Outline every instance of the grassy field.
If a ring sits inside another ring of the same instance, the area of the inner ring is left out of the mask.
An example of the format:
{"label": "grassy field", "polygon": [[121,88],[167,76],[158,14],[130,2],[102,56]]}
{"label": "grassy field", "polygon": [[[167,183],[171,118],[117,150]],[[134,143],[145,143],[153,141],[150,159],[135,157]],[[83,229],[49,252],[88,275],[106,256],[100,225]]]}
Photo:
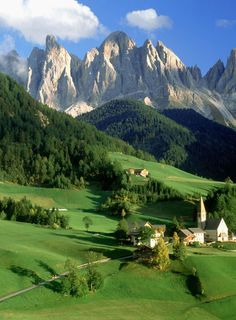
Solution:
{"label": "grassy field", "polygon": [[[110,262],[99,267],[104,276],[105,282],[103,288],[96,293],[78,300],[63,296],[58,292],[59,282],[45,288],[40,288],[0,304],[0,319],[21,320],[48,320],[52,319],[73,320],[77,319],[88,320],[140,320],[157,318],[161,320],[170,319],[181,319],[196,320],[200,318],[205,320],[226,319],[234,319],[234,311],[236,307],[236,253],[210,248],[190,248],[186,263],[189,269],[196,268],[205,290],[206,296],[201,300],[194,297],[190,292],[187,285],[187,274],[178,271],[163,273],[132,262],[128,264],[118,260]],[[67,258],[72,258],[79,264],[85,262],[87,250],[92,250],[100,252],[106,257],[113,258],[130,254],[132,248],[118,246],[111,234],[117,226],[117,219],[104,215],[96,210],[98,206],[110,194],[93,187],[82,190],[66,190],[25,187],[7,183],[0,183],[0,198],[11,196],[16,199],[20,199],[25,196],[33,202],[48,208],[53,206],[65,209],[70,217],[70,224],[73,229],[65,230],[54,230],[29,224],[0,220],[0,296],[27,287],[40,280],[49,278],[54,274],[64,271],[64,263]],[[147,220],[154,223],[170,224],[174,215],[184,217],[191,225],[194,204],[188,201],[169,201],[134,209],[134,214],[128,219]],[[94,223],[89,233],[84,230],[82,219],[86,214],[91,217]]]}
{"label": "grassy field", "polygon": [[[126,155],[121,153],[110,153],[110,158],[114,161],[120,162],[124,169],[133,168],[145,168],[150,172],[151,177],[163,182],[167,185],[185,194],[199,193],[204,197],[211,189],[223,186],[225,184],[222,182],[213,181],[196,176],[168,165],[155,162],[147,161],[142,160],[135,157]],[[136,181],[139,182],[145,181],[145,179],[140,177],[135,177]]]}
{"label": "grassy field", "polygon": [[232,266],[236,261],[236,254],[223,253],[216,249],[192,249],[189,253],[187,264],[196,267],[206,292],[206,297],[198,299],[191,295],[186,284],[187,278],[185,274],[173,272],[161,273],[157,271],[135,263],[123,263],[119,261],[113,261],[99,267],[105,278],[104,287],[96,293],[78,300],[62,296],[51,288],[41,288],[1,304],[0,313],[0,319],[29,320],[48,320],[57,318],[71,320],[80,319],[85,320],[106,319],[123,320],[144,319],[185,319],[196,320],[200,318],[205,320],[228,319],[234,320],[236,301],[235,271]]}
{"label": "grassy field", "polygon": [[94,231],[113,232],[116,221],[97,212],[96,209],[106,199],[109,194],[108,192],[102,191],[95,187],[90,187],[80,190],[66,190],[51,188],[40,188],[36,187],[22,186],[10,183],[0,183],[0,199],[7,197],[11,197],[17,200],[19,200],[25,197],[30,200],[35,204],[48,208],[56,207],[62,209],[66,209],[65,214],[68,214],[70,218],[70,226],[76,229],[83,229],[84,225],[82,221],[83,217],[89,214],[93,221],[90,231]]}

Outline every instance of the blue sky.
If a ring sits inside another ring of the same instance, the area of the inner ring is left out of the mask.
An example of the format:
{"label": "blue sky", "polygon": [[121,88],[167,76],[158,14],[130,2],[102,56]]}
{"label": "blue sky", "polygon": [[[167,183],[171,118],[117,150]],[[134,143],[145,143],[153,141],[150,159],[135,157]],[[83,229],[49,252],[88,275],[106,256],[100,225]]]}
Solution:
{"label": "blue sky", "polygon": [[[58,41],[70,51],[82,58],[86,52],[93,47],[98,47],[109,32],[120,30],[125,31],[140,47],[147,38],[151,38],[154,44],[160,40],[173,50],[187,65],[199,65],[204,74],[220,57],[225,63],[232,48],[236,47],[236,0],[85,0],[81,1],[71,0],[9,0],[0,6],[0,53],[5,52],[9,49],[15,48],[24,57],[28,56],[34,46],[43,46],[45,34],[56,34]],[[148,18],[150,13],[155,13],[152,26]]]}

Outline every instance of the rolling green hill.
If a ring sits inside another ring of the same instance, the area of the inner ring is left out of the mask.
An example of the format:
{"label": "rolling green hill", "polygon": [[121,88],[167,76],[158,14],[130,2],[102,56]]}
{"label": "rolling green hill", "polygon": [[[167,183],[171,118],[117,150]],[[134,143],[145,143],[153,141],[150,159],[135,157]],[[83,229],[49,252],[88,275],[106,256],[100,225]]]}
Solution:
{"label": "rolling green hill", "polygon": [[[146,168],[149,172],[151,177],[157,180],[161,181],[165,184],[175,189],[184,194],[189,194],[198,193],[204,196],[206,196],[210,190],[220,187],[224,186],[226,184],[223,182],[215,181],[206,179],[186,172],[166,164],[149,161],[142,160],[135,157],[116,152],[114,153],[110,153],[110,158],[114,161],[118,161],[122,166],[124,170],[131,168]],[[133,176],[137,183],[141,183],[144,181],[146,181],[145,178]]]}
{"label": "rolling green hill", "polygon": [[162,114],[155,109],[147,106],[141,102],[130,100],[114,100],[95,110],[82,116],[81,119],[86,121],[94,125],[99,129],[109,134],[114,137],[120,138],[129,143],[137,149],[141,149],[150,153],[158,160],[163,160],[167,163],[186,171],[216,180],[223,180],[230,176],[232,180],[236,180],[236,132],[231,129],[207,119],[192,110],[167,110]]}

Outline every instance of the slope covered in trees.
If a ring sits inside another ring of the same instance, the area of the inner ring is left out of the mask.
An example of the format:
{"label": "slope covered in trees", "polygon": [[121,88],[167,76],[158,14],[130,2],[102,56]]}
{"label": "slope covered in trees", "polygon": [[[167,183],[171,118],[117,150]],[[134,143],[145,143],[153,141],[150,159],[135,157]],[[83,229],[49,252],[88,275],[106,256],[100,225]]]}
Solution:
{"label": "slope covered in trees", "polygon": [[193,173],[215,179],[223,180],[229,176],[234,180],[236,179],[236,131],[218,124],[205,118],[191,110],[169,110],[162,114],[155,109],[147,106],[140,102],[129,100],[114,100],[91,112],[82,116],[82,119],[94,124],[98,129],[102,130],[111,135],[122,139],[135,147],[153,154],[157,160],[161,160],[167,163]]}
{"label": "slope covered in trees", "polygon": [[[108,136],[87,123],[79,122],[71,117],[48,108],[37,102],[27,94],[23,88],[10,78],[0,73],[0,174],[12,181],[24,184],[44,185],[60,187],[67,187],[71,184],[80,185],[84,183],[84,179],[104,181],[109,186],[119,178],[120,172],[115,166],[111,164],[107,154],[108,151],[117,151],[129,154],[137,154],[133,148],[122,141]],[[141,151],[138,156],[144,156]]]}

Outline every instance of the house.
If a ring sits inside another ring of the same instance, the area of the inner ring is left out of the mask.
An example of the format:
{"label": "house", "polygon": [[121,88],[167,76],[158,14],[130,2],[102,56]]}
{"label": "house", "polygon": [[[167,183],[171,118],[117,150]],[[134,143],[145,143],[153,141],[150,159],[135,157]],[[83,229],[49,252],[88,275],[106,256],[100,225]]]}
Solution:
{"label": "house", "polygon": [[194,238],[194,242],[198,242],[202,244],[204,243],[204,231],[200,228],[189,228],[189,230],[192,234]]}
{"label": "house", "polygon": [[184,243],[185,244],[187,245],[192,243],[194,242],[194,238],[192,233],[187,229],[181,229],[179,233],[179,237]]}
{"label": "house", "polygon": [[[152,225],[151,223],[147,222],[140,222],[138,223],[136,222],[129,225],[129,229],[128,233],[130,237],[131,242],[135,245],[139,246],[141,245],[146,246],[150,248],[154,248],[158,242],[160,238],[160,237],[164,237],[164,234],[166,230],[166,226],[164,225]],[[153,234],[147,239],[143,242],[141,239],[140,232],[142,227],[145,227],[150,228],[153,230]]]}
{"label": "house", "polygon": [[181,229],[179,233],[179,236],[182,241],[186,244],[191,244],[195,242],[204,243],[204,232],[202,229],[198,228],[190,228],[186,229]]}
{"label": "house", "polygon": [[205,234],[206,232],[206,239],[209,241],[218,241],[222,242],[223,241],[228,241],[228,228],[223,218],[216,218],[214,219],[208,219],[206,223]]}
{"label": "house", "polygon": [[149,173],[147,169],[139,169],[129,168],[127,172],[130,174],[138,176],[141,176],[146,178],[147,177]]}

